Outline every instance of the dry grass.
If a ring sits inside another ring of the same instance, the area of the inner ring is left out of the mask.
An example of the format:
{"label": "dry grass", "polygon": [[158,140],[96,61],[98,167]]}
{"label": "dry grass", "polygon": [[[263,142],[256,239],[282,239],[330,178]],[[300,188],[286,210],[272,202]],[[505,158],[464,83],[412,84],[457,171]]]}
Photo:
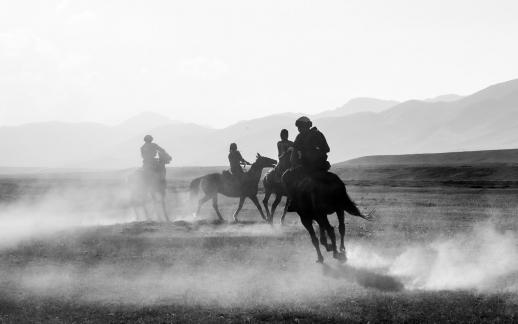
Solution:
{"label": "dry grass", "polygon": [[[497,261],[514,257],[517,201],[515,189],[484,189],[441,187],[408,188],[381,186],[348,187],[351,196],[363,209],[377,208],[376,221],[366,222],[357,218],[347,218],[347,243],[349,262],[344,266],[325,254],[326,265],[315,264],[315,252],[296,215],[288,214],[286,228],[264,225],[253,205],[248,202],[243,211],[244,225],[210,224],[215,217],[209,203],[201,212],[206,221],[192,222],[188,217],[192,210],[185,194],[170,195],[169,206],[172,215],[184,217],[180,225],[132,221],[122,194],[113,194],[113,185],[104,191],[86,186],[79,191],[65,191],[39,181],[36,186],[50,192],[60,191],[69,203],[65,205],[35,204],[33,210],[25,206],[24,218],[31,211],[34,217],[48,217],[54,213],[63,213],[72,218],[81,218],[95,211],[97,216],[109,204],[110,213],[120,212],[129,223],[80,227],[73,222],[67,227],[39,232],[32,228],[31,234],[4,244],[0,252],[0,322],[307,322],[450,322],[515,321],[518,311],[517,268],[511,259],[502,265]],[[484,268],[484,259],[504,272],[487,271],[458,287],[450,277],[463,264],[447,263],[455,258],[478,269]],[[448,283],[444,289],[434,281],[442,272],[435,270],[427,277],[420,278],[418,273],[401,273],[401,265],[417,260],[433,269],[437,265],[453,267],[441,283]],[[221,198],[222,214],[229,219],[237,201]],[[35,202],[29,190],[20,192],[14,201]],[[454,252],[427,262],[426,252],[437,247],[434,253]],[[14,210],[4,206],[1,212],[0,227]],[[110,199],[96,199],[106,192],[112,192]],[[503,254],[497,259],[490,258],[495,249]],[[491,224],[490,230],[480,230],[480,224]],[[182,188],[171,188],[171,193],[181,191]]]}

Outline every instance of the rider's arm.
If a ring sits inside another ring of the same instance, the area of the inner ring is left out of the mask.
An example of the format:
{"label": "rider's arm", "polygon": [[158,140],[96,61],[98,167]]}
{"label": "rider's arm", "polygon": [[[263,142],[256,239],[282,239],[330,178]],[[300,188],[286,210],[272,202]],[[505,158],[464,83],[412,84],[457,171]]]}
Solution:
{"label": "rider's arm", "polygon": [[156,150],[161,153],[167,153],[165,150],[158,145],[154,143],[155,145]]}
{"label": "rider's arm", "polygon": [[290,157],[290,162],[292,166],[297,165],[299,162],[301,158],[302,152],[301,154],[302,145],[301,141],[302,142],[301,136],[299,133],[296,137],[292,147],[293,148]]}
{"label": "rider's arm", "polygon": [[238,152],[238,155],[240,163],[245,163],[243,164],[251,165],[251,163],[250,163],[243,158],[240,152]]}
{"label": "rider's arm", "polygon": [[330,151],[330,149],[326,140],[325,136],[320,132],[319,133],[319,144],[321,151],[323,151],[325,153],[329,153]]}

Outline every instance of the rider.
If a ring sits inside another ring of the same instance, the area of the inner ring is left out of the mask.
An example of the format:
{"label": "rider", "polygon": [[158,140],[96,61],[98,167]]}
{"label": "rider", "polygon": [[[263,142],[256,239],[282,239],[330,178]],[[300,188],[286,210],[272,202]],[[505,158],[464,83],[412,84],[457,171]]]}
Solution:
{"label": "rider", "polygon": [[290,150],[293,146],[293,142],[288,139],[289,134],[287,129],[282,129],[280,133],[281,141],[277,141],[278,155],[279,161],[278,165],[276,169],[279,181],[282,173],[290,167],[290,158],[291,150]]}
{"label": "rider", "polygon": [[158,157],[157,159],[157,154],[164,154],[169,156],[165,150],[155,143],[153,143],[153,137],[150,135],[146,135],[144,138],[144,143],[140,149],[141,151],[141,155],[143,159],[143,167],[144,171],[158,172],[159,164]]}
{"label": "rider", "polygon": [[298,129],[299,133],[296,138],[293,146],[294,148],[291,155],[291,164],[295,167],[287,171],[285,176],[290,203],[288,207],[288,211],[295,211],[296,209],[295,183],[305,174],[310,176],[329,171],[330,165],[327,159],[327,154],[330,150],[324,135],[315,127],[312,127],[312,121],[307,117],[304,116],[297,119],[295,124]]}
{"label": "rider", "polygon": [[230,145],[228,159],[230,163],[230,170],[232,174],[233,175],[239,178],[244,174],[244,172],[241,166],[241,164],[247,165],[251,165],[252,164],[243,159],[242,155],[241,154],[237,149],[237,144],[235,143],[231,143]]}
{"label": "rider", "polygon": [[324,136],[316,127],[312,127],[312,121],[307,117],[303,116],[296,120],[295,124],[298,129],[299,133],[296,138],[294,144],[294,149],[291,156],[292,163],[295,162],[296,164],[298,161],[306,173],[324,172],[329,170],[330,166],[329,162],[327,160],[330,149]]}

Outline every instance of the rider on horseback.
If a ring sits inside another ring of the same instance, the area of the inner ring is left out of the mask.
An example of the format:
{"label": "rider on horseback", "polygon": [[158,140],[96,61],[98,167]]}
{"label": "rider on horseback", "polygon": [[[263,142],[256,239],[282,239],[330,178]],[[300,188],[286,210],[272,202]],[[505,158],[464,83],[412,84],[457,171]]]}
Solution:
{"label": "rider on horseback", "polygon": [[293,142],[287,139],[289,134],[287,129],[282,129],[280,135],[281,141],[277,142],[278,154],[279,162],[276,168],[275,167],[277,181],[278,180],[279,182],[282,175],[290,166],[290,160],[291,150],[293,146]]}
{"label": "rider on horseback", "polygon": [[287,185],[287,192],[290,199],[290,204],[287,211],[296,211],[296,204],[294,192],[295,182],[299,180],[305,175],[314,176],[328,171],[330,167],[327,157],[327,153],[329,153],[330,149],[324,136],[316,127],[312,127],[312,121],[307,117],[303,116],[296,120],[295,124],[298,129],[299,133],[296,138],[294,144],[294,149],[291,155],[291,162],[294,167],[286,172],[284,177]]}
{"label": "rider on horseback", "polygon": [[330,165],[327,159],[327,153],[329,153],[330,149],[324,136],[316,127],[312,127],[312,123],[310,119],[304,116],[297,119],[295,124],[299,131],[294,143],[294,150],[291,156],[292,163],[295,162],[295,163],[299,162],[303,169],[308,173],[312,173],[322,171],[329,171]]}
{"label": "rider on horseback", "polygon": [[241,165],[250,165],[252,164],[245,160],[244,159],[241,154],[237,149],[237,147],[236,143],[231,143],[230,146],[229,152],[228,159],[230,163],[230,168],[231,174],[235,176],[236,178],[240,178],[244,173],[243,169],[242,169]]}
{"label": "rider on horseback", "polygon": [[[156,155],[168,157],[170,162],[170,156],[165,150],[155,143],[153,143],[153,138],[151,135],[147,135],[143,138],[145,142],[140,149],[141,151],[141,155],[143,159],[143,170],[146,172],[159,173],[159,160]],[[168,162],[166,160],[166,165]],[[165,177],[165,173],[163,176]]]}

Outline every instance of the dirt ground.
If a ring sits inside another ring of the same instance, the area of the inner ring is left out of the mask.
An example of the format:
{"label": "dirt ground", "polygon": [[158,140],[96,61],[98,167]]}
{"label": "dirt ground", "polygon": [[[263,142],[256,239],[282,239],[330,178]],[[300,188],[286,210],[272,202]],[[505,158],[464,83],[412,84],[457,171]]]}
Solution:
{"label": "dirt ground", "polygon": [[[240,224],[229,223],[237,200],[220,198],[221,210],[228,223],[214,224],[215,214],[208,203],[197,218],[192,217],[193,208],[183,185],[169,187],[168,206],[172,224],[137,218],[129,206],[124,188],[104,181],[73,182],[57,182],[47,179],[17,181],[11,178],[0,181],[3,202],[0,206],[0,322],[307,322],[503,322],[516,322],[518,311],[517,189],[434,187],[347,186],[350,196],[366,211],[376,208],[376,218],[371,222],[347,216],[346,245],[348,261],[342,264],[324,252],[325,264],[315,264],[316,253],[296,214],[288,213],[286,226],[279,225],[279,209],[273,226],[264,223],[251,202],[245,203]],[[332,223],[336,225],[336,217],[330,216]]]}

